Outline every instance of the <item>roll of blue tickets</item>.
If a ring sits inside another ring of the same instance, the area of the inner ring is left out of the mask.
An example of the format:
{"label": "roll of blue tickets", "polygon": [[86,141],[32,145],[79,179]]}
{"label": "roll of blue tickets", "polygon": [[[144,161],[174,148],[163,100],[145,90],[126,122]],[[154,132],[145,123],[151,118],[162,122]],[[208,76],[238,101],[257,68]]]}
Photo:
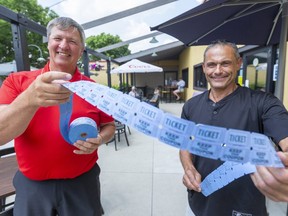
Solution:
{"label": "roll of blue tickets", "polygon": [[72,121],[70,125],[69,132],[69,138],[70,142],[74,143],[75,142],[78,140],[82,140],[84,141],[88,138],[94,138],[98,136],[97,126],[94,120],[90,118],[86,117],[81,117]]}
{"label": "roll of blue tickets", "polygon": [[72,108],[73,96],[70,96],[70,100],[66,103],[59,106],[60,110],[60,118],[59,125],[61,134],[65,141],[71,144],[75,143],[77,140],[81,140],[85,141],[88,138],[94,138],[98,136],[97,124],[96,123],[93,119],[86,117],[80,117],[73,120],[69,126],[69,124],[72,112]]}

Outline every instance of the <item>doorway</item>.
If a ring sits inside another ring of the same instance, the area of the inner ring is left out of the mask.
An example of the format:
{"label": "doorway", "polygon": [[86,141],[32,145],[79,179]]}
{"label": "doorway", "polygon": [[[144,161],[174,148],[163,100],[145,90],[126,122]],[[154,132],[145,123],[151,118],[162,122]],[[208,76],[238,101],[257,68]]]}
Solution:
{"label": "doorway", "polygon": [[273,93],[274,91],[274,86],[272,77],[273,75],[273,67],[274,63],[273,62],[275,58],[275,53],[273,56],[273,51],[272,47],[268,46],[270,47],[266,47],[255,50],[251,52],[245,53],[243,55],[243,82],[242,84],[254,90],[259,90]]}

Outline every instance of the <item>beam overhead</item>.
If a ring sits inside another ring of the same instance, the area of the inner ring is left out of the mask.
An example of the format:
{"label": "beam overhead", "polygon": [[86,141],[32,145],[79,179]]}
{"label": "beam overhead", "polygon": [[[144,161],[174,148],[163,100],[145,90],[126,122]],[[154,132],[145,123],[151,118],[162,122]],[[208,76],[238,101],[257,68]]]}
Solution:
{"label": "beam overhead", "polygon": [[139,41],[150,37],[154,37],[158,35],[163,34],[162,32],[155,32],[150,34],[149,34],[135,38],[125,41],[110,45],[96,50],[98,52],[103,52],[117,48]]}
{"label": "beam overhead", "polygon": [[160,51],[168,52],[169,49],[173,49],[178,48],[183,50],[185,46],[183,42],[179,41],[175,41],[168,44],[166,44],[156,47],[134,53],[130,55],[125,56],[114,59],[117,62],[121,63],[126,62],[132,59],[136,58],[140,58],[146,56],[152,56],[150,55],[154,52],[162,52]]}
{"label": "beam overhead", "polygon": [[157,7],[173,2],[178,1],[176,0],[155,0],[157,1],[150,2],[124,11],[120,12],[95,20],[82,24],[82,26],[85,30],[97,26],[101,25],[129,16]]}

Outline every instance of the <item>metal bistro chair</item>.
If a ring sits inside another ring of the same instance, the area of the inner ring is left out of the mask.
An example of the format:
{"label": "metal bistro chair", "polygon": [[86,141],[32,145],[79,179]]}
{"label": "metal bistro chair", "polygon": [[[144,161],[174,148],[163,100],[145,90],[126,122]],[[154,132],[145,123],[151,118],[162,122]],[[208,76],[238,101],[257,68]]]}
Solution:
{"label": "metal bistro chair", "polygon": [[164,87],[163,86],[160,90],[160,101],[163,102],[163,101],[167,103],[169,100],[170,94],[170,90]]}
{"label": "metal bistro chair", "polygon": [[[116,128],[114,136],[111,140],[106,143],[107,146],[110,143],[114,142],[116,152],[118,150],[117,147],[117,139],[118,141],[119,142],[120,142],[120,138],[121,134],[124,134],[126,141],[128,147],[129,145],[129,143],[126,131],[126,125],[116,120],[115,119],[115,124]],[[128,128],[130,135],[130,129]]]}
{"label": "metal bistro chair", "polygon": [[181,103],[183,102],[184,104],[185,100],[185,88],[183,91],[178,93],[178,94],[180,98],[181,99],[177,100],[175,101]]}

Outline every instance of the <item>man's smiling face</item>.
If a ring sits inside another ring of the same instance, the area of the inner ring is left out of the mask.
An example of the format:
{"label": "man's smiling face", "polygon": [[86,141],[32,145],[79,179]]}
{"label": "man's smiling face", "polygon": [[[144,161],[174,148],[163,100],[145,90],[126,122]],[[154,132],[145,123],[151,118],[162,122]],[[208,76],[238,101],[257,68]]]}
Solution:
{"label": "man's smiling face", "polygon": [[55,70],[73,73],[76,67],[78,59],[80,58],[82,54],[84,49],[82,41],[79,33],[76,28],[72,27],[65,30],[59,30],[56,25],[51,31],[48,41],[48,47],[50,58],[50,69]]}

